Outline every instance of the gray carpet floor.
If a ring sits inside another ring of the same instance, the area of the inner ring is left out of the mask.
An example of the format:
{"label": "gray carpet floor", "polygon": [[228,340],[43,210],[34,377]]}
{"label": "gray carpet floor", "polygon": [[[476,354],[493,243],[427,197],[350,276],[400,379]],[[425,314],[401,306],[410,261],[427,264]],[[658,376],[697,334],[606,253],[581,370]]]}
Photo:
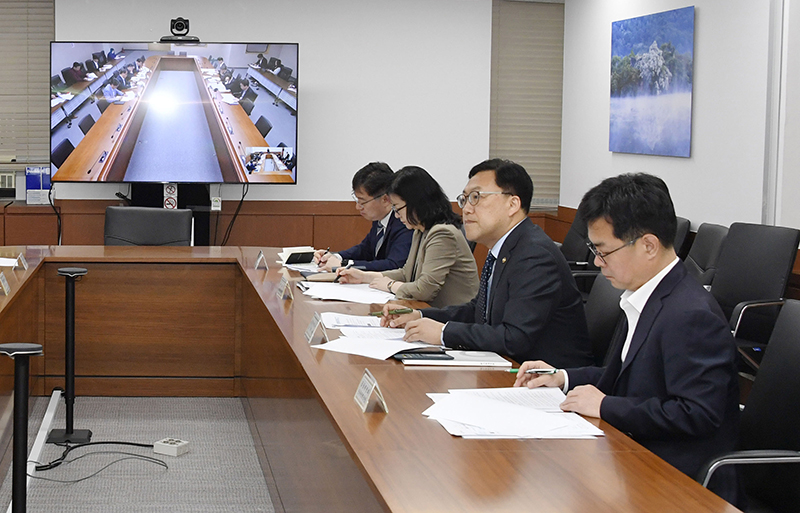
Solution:
{"label": "gray carpet floor", "polygon": [[[234,398],[176,398],[78,397],[75,404],[74,429],[92,429],[92,441],[121,441],[149,443],[169,437],[190,441],[190,451],[178,458],[154,454],[152,449],[118,445],[90,446],[73,450],[66,459],[75,461],[36,475],[55,480],[72,481],[91,475],[107,465],[112,464],[95,476],[76,483],[60,483],[35,479],[30,484],[28,494],[28,511],[35,512],[274,512],[241,400]],[[31,408],[29,428],[29,447],[33,443],[50,398],[37,398]],[[10,469],[0,491],[0,506],[5,513],[10,501]],[[47,443],[39,460],[47,463],[60,456],[64,449]],[[169,469],[137,459],[122,459],[128,456],[113,451],[156,457],[167,463]],[[52,428],[64,428],[65,407],[62,400]]]}

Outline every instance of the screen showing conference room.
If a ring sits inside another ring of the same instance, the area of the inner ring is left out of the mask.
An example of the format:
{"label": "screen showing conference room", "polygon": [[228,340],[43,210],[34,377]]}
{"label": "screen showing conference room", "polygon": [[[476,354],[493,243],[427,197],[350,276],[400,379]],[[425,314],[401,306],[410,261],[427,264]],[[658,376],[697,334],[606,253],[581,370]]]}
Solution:
{"label": "screen showing conference room", "polygon": [[297,183],[298,44],[293,43],[211,43],[193,44],[126,42],[52,42],[51,47],[51,172],[53,182],[263,183]]}

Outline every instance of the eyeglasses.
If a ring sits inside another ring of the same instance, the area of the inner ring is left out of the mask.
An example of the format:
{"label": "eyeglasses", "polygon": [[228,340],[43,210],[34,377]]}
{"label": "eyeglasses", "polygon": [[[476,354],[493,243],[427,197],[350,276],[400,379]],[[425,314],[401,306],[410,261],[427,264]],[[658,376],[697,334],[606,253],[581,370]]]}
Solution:
{"label": "eyeglasses", "polygon": [[360,200],[355,194],[354,192],[351,192],[351,196],[354,201],[361,206],[363,206],[383,196],[383,194],[373,197],[368,200],[364,201]]}
{"label": "eyeglasses", "polygon": [[590,241],[586,241],[586,244],[590,251],[604,263],[602,264],[607,264],[605,258],[614,253],[626,247],[633,245],[637,241],[639,237],[636,237],[623,245],[615,249],[608,252],[604,253],[598,250],[594,244]]}
{"label": "eyeglasses", "polygon": [[405,204],[399,207],[399,208],[392,204],[392,211],[396,214],[398,213],[405,208],[406,208],[407,204]]}
{"label": "eyeglasses", "polygon": [[477,205],[481,198],[481,197],[489,195],[498,194],[510,195],[512,194],[507,192],[501,191],[473,191],[466,195],[462,193],[456,198],[459,208],[462,208],[466,205],[467,201],[473,206]]}

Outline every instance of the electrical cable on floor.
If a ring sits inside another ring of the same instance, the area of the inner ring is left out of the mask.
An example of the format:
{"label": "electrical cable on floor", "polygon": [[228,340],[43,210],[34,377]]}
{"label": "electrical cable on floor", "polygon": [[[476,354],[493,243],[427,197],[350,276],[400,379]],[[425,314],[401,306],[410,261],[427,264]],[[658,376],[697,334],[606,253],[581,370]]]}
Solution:
{"label": "electrical cable on floor", "polygon": [[39,464],[35,467],[37,472],[49,470],[62,464],[71,451],[84,447],[94,445],[125,445],[148,448],[154,448],[153,444],[145,444],[133,442],[115,441],[94,441],[75,445],[63,444],[55,444],[57,445],[65,448],[65,449],[61,456],[50,462],[45,464]]}
{"label": "electrical cable on floor", "polygon": [[35,475],[27,474],[30,478],[51,482],[68,484],[77,483],[94,477],[113,465],[120,462],[133,459],[148,462],[169,469],[168,465],[162,460],[153,457],[120,451],[97,451],[84,454],[70,460],[65,460],[61,463],[67,465],[74,462],[89,456],[101,455],[106,454],[124,455],[125,457],[119,458],[107,464],[91,474],[75,480],[59,480]]}
{"label": "electrical cable on floor", "polygon": [[54,204],[53,199],[54,184],[51,180],[50,184],[50,188],[48,192],[48,198],[49,202],[55,213],[57,217],[57,241],[59,246],[61,245],[62,237],[62,221],[60,213],[56,208]]}
{"label": "electrical cable on floor", "polygon": [[243,187],[243,191],[241,199],[226,231],[226,233],[220,246],[225,246],[231,234],[234,223],[237,218],[243,204],[244,200],[246,196],[249,191],[249,183],[245,183]]}

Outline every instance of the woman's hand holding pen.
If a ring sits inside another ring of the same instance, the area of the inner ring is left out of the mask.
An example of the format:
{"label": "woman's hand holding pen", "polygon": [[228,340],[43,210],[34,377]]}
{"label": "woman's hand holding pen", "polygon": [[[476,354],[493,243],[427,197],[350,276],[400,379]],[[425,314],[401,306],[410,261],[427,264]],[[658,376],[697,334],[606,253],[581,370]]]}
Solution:
{"label": "woman's hand holding pen", "polygon": [[349,284],[369,283],[370,282],[377,277],[381,276],[381,274],[377,272],[365,271],[358,269],[352,268],[350,263],[346,267],[339,267],[336,271],[338,283]]}

